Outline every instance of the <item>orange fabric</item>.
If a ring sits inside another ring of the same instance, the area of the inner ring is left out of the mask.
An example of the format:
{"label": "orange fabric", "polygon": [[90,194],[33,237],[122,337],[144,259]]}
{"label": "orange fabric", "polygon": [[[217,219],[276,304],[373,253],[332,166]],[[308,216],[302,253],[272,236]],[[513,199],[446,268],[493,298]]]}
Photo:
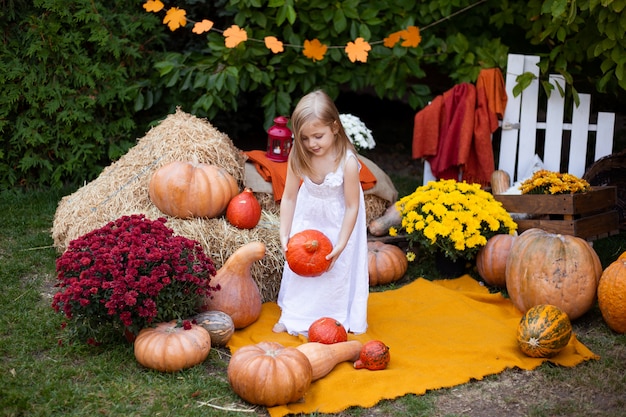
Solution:
{"label": "orange fabric", "polygon": [[487,69],[481,69],[476,82],[477,89],[484,89],[489,111],[496,116],[495,126],[491,125],[492,132],[497,129],[497,119],[503,119],[504,114],[508,100],[505,85],[505,81],[499,68],[491,68]]}
{"label": "orange fabric", "polygon": [[476,86],[466,83],[459,84],[434,99],[432,103],[420,111],[415,115],[412,148],[413,159],[425,158],[429,161],[433,175],[439,179],[458,179],[461,171],[463,180],[488,185],[491,174],[495,168],[495,164],[490,135],[498,128],[498,118],[502,118],[507,100],[502,74],[498,68],[482,69],[477,80]]}
{"label": "orange fabric", "polygon": [[[268,159],[265,151],[259,150],[245,151],[245,153],[255,166],[260,175],[267,181],[272,183],[274,198],[276,202],[281,200],[284,189],[287,172],[287,162],[278,162]],[[361,185],[364,191],[373,188],[376,184],[376,178],[369,168],[361,161],[360,177]]]}
{"label": "orange fabric", "polygon": [[[418,279],[398,289],[370,293],[368,304],[368,329],[365,334],[348,336],[350,340],[380,340],[390,347],[390,362],[385,370],[372,371],[365,369],[355,369],[350,361],[340,363],[327,375],[312,383],[301,401],[290,404],[267,408],[271,417],[281,417],[288,414],[321,414],[338,413],[352,406],[371,407],[384,399],[393,399],[410,393],[420,395],[427,391],[459,385],[513,368],[532,370],[547,362],[566,367],[572,367],[585,361],[600,358],[573,336],[567,346],[556,356],[549,359],[531,358],[524,355],[517,346],[516,337],[517,327],[522,316],[509,299],[498,293],[493,294],[468,274],[458,279],[432,281]],[[271,329],[280,316],[280,310],[275,302],[263,303],[260,318],[251,325],[235,332],[228,344],[232,354],[244,346],[265,341],[274,341],[286,346],[297,346],[307,341],[303,336],[291,336],[286,333],[274,334]]]}

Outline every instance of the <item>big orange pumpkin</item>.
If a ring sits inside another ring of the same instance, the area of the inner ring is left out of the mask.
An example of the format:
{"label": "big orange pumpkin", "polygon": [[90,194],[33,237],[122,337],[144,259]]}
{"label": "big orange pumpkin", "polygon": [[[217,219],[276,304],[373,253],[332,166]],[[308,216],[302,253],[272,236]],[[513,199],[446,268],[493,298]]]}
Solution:
{"label": "big orange pumpkin", "polygon": [[234,226],[241,229],[252,229],[257,225],[261,217],[262,210],[259,202],[251,189],[246,187],[241,193],[232,198],[227,207],[226,212],[226,219]]}
{"label": "big orange pumpkin", "polygon": [[324,258],[332,251],[332,243],[327,236],[317,230],[311,229],[307,229],[294,234],[289,240],[287,244],[287,250],[285,254],[286,259],[289,266],[293,272],[303,277],[313,277],[318,276],[327,270],[330,265],[331,261]]}
{"label": "big orange pumpkin", "polygon": [[174,320],[169,322],[158,323],[156,326],[142,329],[137,336],[134,342],[134,353],[138,362],[145,367],[164,372],[173,372],[188,368],[201,363],[207,358],[211,347],[210,333],[200,326],[193,324],[187,329],[179,324]]}
{"label": "big orange pumpkin", "polygon": [[507,234],[498,234],[491,237],[484,246],[478,252],[476,258],[476,266],[479,274],[487,284],[501,288],[506,288],[506,264],[515,236]]}
{"label": "big orange pumpkin", "polygon": [[605,323],[614,331],[621,334],[626,333],[626,251],[620,257],[609,265],[602,273],[598,287],[598,305]]}
{"label": "big orange pumpkin", "polygon": [[227,373],[229,382],[234,392],[247,402],[268,407],[287,404],[299,400],[308,389],[312,381],[312,367],[306,355],[294,347],[286,347],[276,342],[263,341],[256,344],[242,347],[233,354],[228,364]]}
{"label": "big orange pumpkin", "polygon": [[368,241],[368,258],[369,286],[382,285],[397,281],[404,276],[408,268],[408,261],[405,252],[396,245],[388,244],[378,241]]}
{"label": "big orange pumpkin", "polygon": [[523,313],[534,306],[542,304],[554,305],[561,308],[572,321],[581,316],[593,306],[596,300],[597,285],[602,273],[602,267],[598,256],[588,242],[578,237],[551,233],[535,228],[527,230],[517,237],[511,248],[506,265],[506,286],[512,303]]}
{"label": "big orange pumpkin", "polygon": [[570,320],[566,313],[556,306],[543,304],[532,307],[523,315],[518,326],[517,337],[517,343],[522,352],[528,356],[539,358],[548,358],[557,355],[569,342],[572,332],[572,328]]}
{"label": "big orange pumpkin", "polygon": [[224,169],[214,165],[202,163],[174,161],[156,170],[152,176],[149,185],[149,196],[154,205],[163,213],[173,217],[184,218],[200,217],[213,218],[223,213],[231,199],[240,192],[235,178]]}

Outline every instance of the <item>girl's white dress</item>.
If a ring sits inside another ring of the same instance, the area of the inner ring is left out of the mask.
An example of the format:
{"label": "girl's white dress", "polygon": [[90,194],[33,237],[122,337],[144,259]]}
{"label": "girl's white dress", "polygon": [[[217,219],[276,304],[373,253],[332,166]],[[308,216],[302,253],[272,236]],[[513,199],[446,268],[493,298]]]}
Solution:
{"label": "girl's white dress", "polygon": [[[296,274],[285,264],[278,299],[278,304],[282,311],[279,323],[282,323],[290,334],[306,334],[312,322],[322,317],[331,317],[342,323],[347,330],[357,334],[366,332],[367,326],[367,302],[369,293],[367,231],[363,192],[360,188],[359,213],[351,236],[345,248],[331,269],[318,277],[302,277]],[[337,241],[345,210],[345,203],[343,185],[343,163],[336,171],[328,174],[322,184],[317,184],[305,177],[299,190],[291,230],[291,235],[306,229],[316,229],[324,233],[334,245]],[[353,152],[349,152],[346,158],[357,158]]]}

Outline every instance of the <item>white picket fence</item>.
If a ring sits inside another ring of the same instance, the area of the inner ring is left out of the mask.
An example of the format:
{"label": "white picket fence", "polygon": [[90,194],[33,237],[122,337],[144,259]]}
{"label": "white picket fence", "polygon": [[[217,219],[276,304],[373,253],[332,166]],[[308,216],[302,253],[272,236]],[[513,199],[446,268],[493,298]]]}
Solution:
{"label": "white picket fence", "polygon": [[[509,54],[505,82],[508,99],[501,127],[491,138],[500,142],[494,144],[499,147],[499,159],[495,161],[496,169],[503,170],[509,174],[512,181],[520,180],[531,168],[538,153],[538,143],[543,145],[543,152],[540,156],[546,169],[557,172],[567,172],[582,178],[589,163],[612,153],[615,118],[615,113],[599,112],[595,123],[591,123],[591,94],[579,94],[580,104],[572,106],[570,122],[564,122],[565,110],[565,99],[561,94],[557,82],[565,92],[566,86],[564,79],[561,75],[549,75],[549,82],[555,87],[547,100],[544,118],[539,106],[540,90],[538,56]],[[517,76],[529,71],[537,77],[517,96],[512,95]],[[435,179],[426,160],[424,166],[424,184]],[[591,150],[594,155],[587,155],[589,141],[596,141]],[[566,166],[561,167],[561,161],[566,161]],[[568,140],[569,146],[564,146],[564,140]],[[569,153],[563,155],[568,147]]]}

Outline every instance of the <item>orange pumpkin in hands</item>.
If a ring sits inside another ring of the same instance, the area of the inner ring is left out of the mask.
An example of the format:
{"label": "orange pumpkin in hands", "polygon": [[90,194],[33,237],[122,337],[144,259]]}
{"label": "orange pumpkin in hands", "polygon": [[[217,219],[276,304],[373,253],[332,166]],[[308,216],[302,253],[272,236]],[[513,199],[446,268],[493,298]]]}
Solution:
{"label": "orange pumpkin in hands", "polygon": [[316,342],[326,344],[338,343],[347,341],[347,333],[345,327],[338,321],[333,318],[327,317],[319,318],[311,324],[308,330],[308,342]]}
{"label": "orange pumpkin in hands", "polygon": [[294,273],[303,277],[313,277],[318,276],[325,272],[330,265],[331,261],[324,258],[333,250],[332,242],[320,231],[312,229],[307,229],[293,235],[289,240],[287,244],[287,250],[285,254],[286,259],[289,266]]}

